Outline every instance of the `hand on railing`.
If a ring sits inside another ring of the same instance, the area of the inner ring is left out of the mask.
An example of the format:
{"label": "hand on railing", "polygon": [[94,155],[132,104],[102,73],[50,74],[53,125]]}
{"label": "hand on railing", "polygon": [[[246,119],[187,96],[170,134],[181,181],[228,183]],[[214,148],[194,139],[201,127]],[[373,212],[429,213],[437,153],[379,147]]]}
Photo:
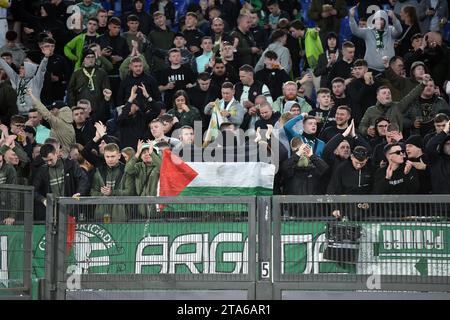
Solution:
{"label": "hand on railing", "polygon": [[13,225],[15,221],[15,219],[11,217],[4,219],[3,222],[5,225]]}

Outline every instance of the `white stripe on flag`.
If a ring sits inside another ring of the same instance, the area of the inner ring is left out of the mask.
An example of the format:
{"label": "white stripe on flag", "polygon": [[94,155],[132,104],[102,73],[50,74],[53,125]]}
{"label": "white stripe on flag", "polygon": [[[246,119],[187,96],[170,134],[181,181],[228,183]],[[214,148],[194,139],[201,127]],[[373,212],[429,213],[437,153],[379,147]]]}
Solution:
{"label": "white stripe on flag", "polygon": [[187,164],[199,174],[187,187],[255,187],[261,187],[269,189],[273,189],[273,185],[275,170],[275,165],[259,162],[242,162],[232,163],[204,162],[188,162]]}

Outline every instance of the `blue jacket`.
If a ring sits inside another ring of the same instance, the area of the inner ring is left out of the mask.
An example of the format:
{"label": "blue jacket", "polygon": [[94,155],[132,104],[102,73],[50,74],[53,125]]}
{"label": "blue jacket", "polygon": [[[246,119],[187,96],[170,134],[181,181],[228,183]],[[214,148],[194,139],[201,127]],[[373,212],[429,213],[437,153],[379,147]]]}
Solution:
{"label": "blue jacket", "polygon": [[298,132],[295,127],[299,121],[303,120],[303,116],[302,115],[298,115],[298,116],[290,120],[284,125],[284,129],[287,137],[290,141],[295,137],[300,137],[303,142],[308,144],[313,150],[313,153],[318,156],[321,157],[325,146],[325,143],[321,140],[317,138],[313,139],[314,140],[309,139],[304,136],[303,135],[303,129],[301,128]]}

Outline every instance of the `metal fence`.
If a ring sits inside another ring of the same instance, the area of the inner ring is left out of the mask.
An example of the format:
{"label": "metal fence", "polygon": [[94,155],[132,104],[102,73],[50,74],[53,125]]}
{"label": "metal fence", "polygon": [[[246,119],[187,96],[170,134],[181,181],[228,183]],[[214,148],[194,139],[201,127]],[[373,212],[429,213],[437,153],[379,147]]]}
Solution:
{"label": "metal fence", "polygon": [[450,237],[450,200],[448,196],[415,196],[280,196],[272,198],[274,248],[273,255],[273,293],[275,299],[297,298],[312,290],[330,292],[450,292]]}
{"label": "metal fence", "polygon": [[[41,299],[246,299],[361,298],[398,297],[409,294],[408,298],[450,298],[450,200],[446,195],[410,196],[291,196],[257,197],[125,197],[54,198],[48,195],[45,241],[39,233],[33,246],[41,248],[39,259],[43,259],[43,247],[45,242],[45,273]],[[2,226],[0,236],[8,232],[8,260],[8,274],[8,290],[12,290],[14,278],[16,288],[21,294],[29,292],[31,255],[31,226],[24,225]],[[12,211],[32,217],[32,192],[27,197],[15,189],[14,196],[1,193],[5,218]],[[21,240],[20,231],[24,234],[23,247],[13,245],[10,239]],[[13,264],[20,271],[24,271],[23,280],[11,272]],[[19,247],[20,254],[10,254]]]}
{"label": "metal fence", "polygon": [[256,197],[250,197],[176,197],[93,197],[77,199],[67,198],[54,199],[49,196],[47,205],[46,269],[45,299],[76,299],[147,298],[166,298],[169,291],[180,298],[255,299],[256,222]]}
{"label": "metal fence", "polygon": [[33,210],[33,196],[34,188],[22,186],[1,184],[0,187],[0,299],[31,299],[31,294],[32,246]]}

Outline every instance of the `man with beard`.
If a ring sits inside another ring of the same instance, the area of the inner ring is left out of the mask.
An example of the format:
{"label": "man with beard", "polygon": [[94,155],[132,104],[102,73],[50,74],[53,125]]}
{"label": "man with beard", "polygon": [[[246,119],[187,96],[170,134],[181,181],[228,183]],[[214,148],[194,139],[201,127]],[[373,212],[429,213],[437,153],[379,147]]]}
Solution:
{"label": "man with beard", "polygon": [[323,130],[318,137],[326,143],[339,133],[343,133],[348,127],[349,125],[348,123],[351,118],[351,109],[344,105],[340,105],[342,106],[337,107],[335,115],[335,122],[331,125],[327,127]]}
{"label": "man with beard", "polygon": [[239,80],[238,79],[237,75],[233,73],[235,72],[230,72],[230,66],[227,62],[226,65],[223,60],[217,57],[213,60],[213,64],[212,69],[210,68],[207,69],[206,72],[211,72],[211,80],[213,84],[217,87],[221,87],[223,83],[228,82],[235,83]]}
{"label": "man with beard", "polygon": [[286,102],[293,101],[298,102],[301,108],[301,113],[307,113],[312,110],[311,106],[302,98],[297,96],[297,88],[298,90],[297,83],[289,81],[283,84],[283,95],[279,97],[274,101],[273,106],[274,110],[283,113],[290,110],[285,110]]}
{"label": "man with beard", "polygon": [[76,105],[78,100],[85,99],[90,100],[92,111],[91,117],[98,119],[103,119],[105,111],[100,109],[105,105],[103,104],[104,97],[103,93],[104,89],[110,89],[109,79],[107,73],[101,68],[96,67],[96,58],[95,53],[91,50],[87,50],[83,53],[82,62],[82,68],[73,73],[68,85],[67,94],[68,105]]}

